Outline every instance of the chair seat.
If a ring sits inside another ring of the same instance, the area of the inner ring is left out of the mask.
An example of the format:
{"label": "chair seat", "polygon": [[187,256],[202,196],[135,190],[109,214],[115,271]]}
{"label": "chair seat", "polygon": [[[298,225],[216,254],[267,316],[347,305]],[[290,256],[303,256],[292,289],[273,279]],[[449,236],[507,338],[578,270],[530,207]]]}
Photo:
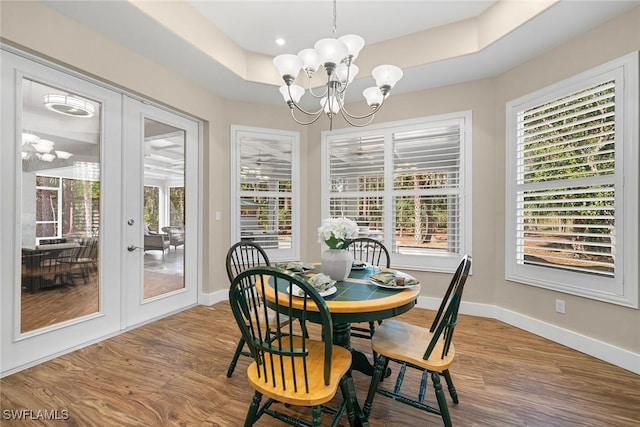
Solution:
{"label": "chair seat", "polygon": [[[306,344],[309,354],[306,362],[309,369],[309,393],[306,392],[305,385],[303,362],[303,358],[295,358],[294,363],[295,369],[292,369],[290,357],[284,357],[281,365],[280,361],[281,357],[274,355],[272,361],[270,357],[265,357],[264,361],[269,380],[265,383],[263,367],[259,367],[262,377],[258,377],[258,366],[255,361],[248,366],[247,373],[249,381],[255,390],[272,399],[297,406],[308,406],[321,405],[330,401],[334,396],[340,384],[340,380],[346,373],[351,365],[351,353],[344,348],[334,345],[332,353],[330,385],[324,385],[324,371],[322,367],[324,363],[324,342],[306,339]],[[303,340],[299,337],[292,337],[294,348],[300,345]],[[283,387],[281,379],[283,378],[282,366],[284,366],[285,387]],[[273,386],[271,368],[273,371],[277,386]],[[288,336],[283,341],[283,346],[289,346]],[[294,387],[294,371],[296,374],[297,392]]]}
{"label": "chair seat", "polygon": [[455,353],[455,347],[452,343],[446,356],[441,358],[442,352],[444,345],[444,336],[439,340],[429,358],[425,361],[423,358],[426,348],[433,335],[427,328],[424,328],[396,320],[387,320],[375,329],[375,333],[372,339],[372,349],[379,354],[383,355],[388,358],[403,361],[415,366],[431,371],[435,371],[439,372],[448,369],[454,359]]}

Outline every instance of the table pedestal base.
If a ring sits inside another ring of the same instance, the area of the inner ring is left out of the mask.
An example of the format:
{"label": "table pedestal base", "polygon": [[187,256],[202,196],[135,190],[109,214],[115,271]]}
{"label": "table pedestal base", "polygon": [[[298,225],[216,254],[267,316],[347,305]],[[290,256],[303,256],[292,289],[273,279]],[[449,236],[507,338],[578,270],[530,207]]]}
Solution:
{"label": "table pedestal base", "polygon": [[[350,350],[352,357],[352,365],[351,370],[357,370],[371,376],[373,372],[373,367],[364,354],[359,350],[351,348],[350,341],[350,337],[351,327],[349,323],[333,323],[333,343]],[[350,397],[353,403],[356,417],[356,426],[368,427],[369,423],[358,402],[355,395]]]}

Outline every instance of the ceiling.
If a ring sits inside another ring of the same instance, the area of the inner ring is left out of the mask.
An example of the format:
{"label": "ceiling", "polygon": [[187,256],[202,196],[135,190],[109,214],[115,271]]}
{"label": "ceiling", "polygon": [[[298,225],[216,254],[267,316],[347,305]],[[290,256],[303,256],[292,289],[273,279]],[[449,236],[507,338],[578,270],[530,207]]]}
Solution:
{"label": "ceiling", "polygon": [[[466,1],[359,1],[337,0],[337,35],[358,34],[368,42],[356,62],[362,69],[353,86],[356,93],[371,85],[370,66],[388,62],[403,67],[404,77],[391,92],[402,93],[495,76],[639,5],[640,1],[591,0]],[[276,87],[281,83],[270,63],[271,57],[280,53],[296,53],[321,38],[332,36],[333,14],[331,0],[265,1],[183,1],[179,2],[109,1],[56,1],[43,1],[48,6],[225,98],[275,105],[285,104]],[[281,47],[274,44],[277,37],[284,37],[288,43]],[[475,29],[478,34],[466,34],[464,29]],[[455,49],[476,43],[477,48]],[[238,57],[241,65],[236,67],[232,61]]]}

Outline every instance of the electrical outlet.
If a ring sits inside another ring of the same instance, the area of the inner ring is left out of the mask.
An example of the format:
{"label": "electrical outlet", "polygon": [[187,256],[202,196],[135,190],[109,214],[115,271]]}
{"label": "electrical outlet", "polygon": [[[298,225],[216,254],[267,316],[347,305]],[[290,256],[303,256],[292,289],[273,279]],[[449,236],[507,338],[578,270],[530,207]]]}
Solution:
{"label": "electrical outlet", "polygon": [[565,301],[560,299],[556,299],[556,312],[563,314],[565,313]]}

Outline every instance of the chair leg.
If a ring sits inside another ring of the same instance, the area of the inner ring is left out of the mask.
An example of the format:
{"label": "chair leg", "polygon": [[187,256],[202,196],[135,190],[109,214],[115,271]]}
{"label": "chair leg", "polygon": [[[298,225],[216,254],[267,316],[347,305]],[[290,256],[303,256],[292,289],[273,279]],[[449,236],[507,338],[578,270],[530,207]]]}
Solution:
{"label": "chair leg", "polygon": [[439,375],[437,372],[432,372],[431,375],[437,401],[438,401],[439,409],[444,422],[445,427],[451,427],[452,425],[445,396],[440,382]]}
{"label": "chair leg", "polygon": [[442,372],[445,378],[448,388],[451,397],[454,403],[458,405],[459,401],[456,389],[453,383],[449,370],[448,369]]}
{"label": "chair leg", "polygon": [[364,414],[368,417],[371,410],[373,401],[378,387],[384,371],[388,363],[386,357],[379,355],[375,362],[375,366],[370,385],[364,405],[363,410]]}
{"label": "chair leg", "polygon": [[259,408],[260,402],[262,398],[262,394],[256,391],[253,398],[246,417],[244,425],[245,427],[249,427],[253,425],[257,419],[256,418]]}
{"label": "chair leg", "polygon": [[242,336],[238,343],[232,360],[228,368],[227,375],[228,379],[232,376],[240,355],[245,344],[245,340]]}
{"label": "chair leg", "polygon": [[373,321],[369,321],[370,337],[372,338],[375,331],[375,323]]}
{"label": "chair leg", "polygon": [[420,403],[424,403],[425,394],[426,394],[428,375],[429,371],[425,370],[422,373],[418,396],[418,400]]}
{"label": "chair leg", "polygon": [[393,393],[395,394],[399,394],[403,381],[405,374],[407,365],[405,364],[407,363],[403,363],[400,367],[396,381],[396,382]]}
{"label": "chair leg", "polygon": [[317,405],[312,407],[312,426],[319,427],[323,426],[322,425],[322,407],[319,405]]}

